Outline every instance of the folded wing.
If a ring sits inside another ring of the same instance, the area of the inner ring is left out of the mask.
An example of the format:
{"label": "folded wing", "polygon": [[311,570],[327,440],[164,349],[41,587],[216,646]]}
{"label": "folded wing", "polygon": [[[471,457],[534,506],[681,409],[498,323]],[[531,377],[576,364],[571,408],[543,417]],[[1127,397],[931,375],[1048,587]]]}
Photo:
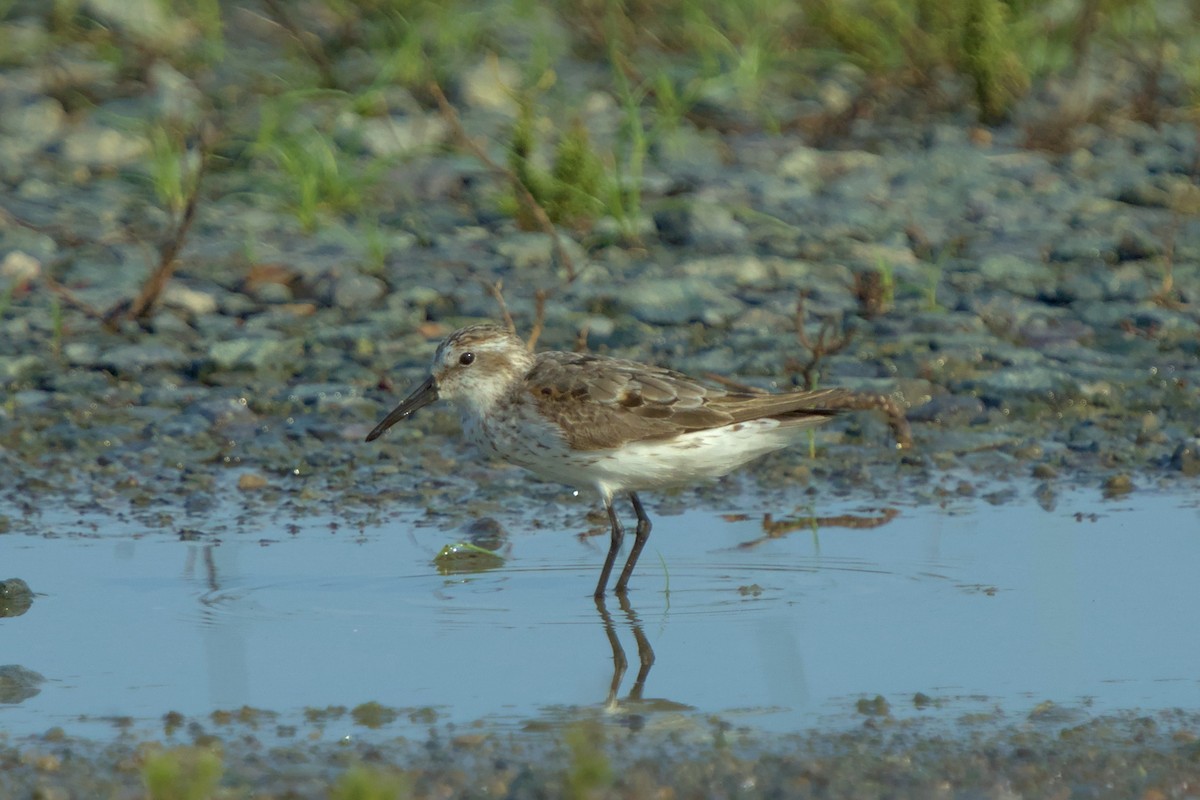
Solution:
{"label": "folded wing", "polygon": [[525,385],[542,413],[560,424],[569,446],[577,450],[599,450],[616,448],[631,441],[646,441],[763,418],[774,418],[786,425],[817,425],[838,412],[828,404],[850,394],[846,390],[832,389],[775,394],[740,393],[707,386],[679,372],[638,363],[586,354],[551,352],[541,354]]}

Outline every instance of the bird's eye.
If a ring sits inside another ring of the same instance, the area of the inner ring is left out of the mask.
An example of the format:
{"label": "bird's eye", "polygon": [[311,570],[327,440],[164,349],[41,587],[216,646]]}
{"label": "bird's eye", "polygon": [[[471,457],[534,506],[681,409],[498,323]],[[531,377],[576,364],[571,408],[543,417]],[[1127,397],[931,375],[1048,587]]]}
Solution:
{"label": "bird's eye", "polygon": [[466,352],[459,356],[459,363],[464,366],[467,366],[473,363],[475,359],[475,354],[471,352]]}

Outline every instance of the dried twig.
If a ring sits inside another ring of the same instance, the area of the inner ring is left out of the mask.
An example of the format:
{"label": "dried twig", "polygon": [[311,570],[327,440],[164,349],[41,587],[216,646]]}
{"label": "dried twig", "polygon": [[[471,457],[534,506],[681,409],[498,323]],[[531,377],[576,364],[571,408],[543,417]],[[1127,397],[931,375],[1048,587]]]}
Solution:
{"label": "dried twig", "polygon": [[807,292],[801,291],[798,297],[794,318],[794,327],[797,340],[810,354],[809,360],[803,362],[790,358],[785,365],[787,369],[800,373],[805,389],[814,389],[816,381],[814,374],[819,364],[825,357],[839,352],[849,345],[853,337],[853,330],[847,329],[835,336],[833,333],[835,326],[840,324],[834,317],[824,317],[821,321],[820,329],[815,340],[810,338],[805,327],[805,303]]}
{"label": "dried twig", "polygon": [[[109,309],[102,311],[78,298],[71,290],[52,276],[56,268],[70,260],[68,256],[43,269],[39,279],[47,289],[67,305],[88,317],[100,321],[108,330],[115,330],[122,319],[144,320],[154,307],[178,265],[178,258],[195,218],[210,148],[207,133],[201,137],[199,148],[199,162],[193,175],[190,189],[183,211],[170,235],[158,248],[158,262],[135,298],[120,300]],[[81,246],[88,241],[69,234],[59,234],[44,226],[39,226],[21,219],[0,208],[0,216],[22,226],[45,233],[55,239],[61,248]]]}
{"label": "dried twig", "polygon": [[467,134],[455,109],[449,102],[437,81],[432,81],[429,85],[429,90],[436,100],[443,120],[447,123],[459,145],[469,151],[490,170],[505,179],[512,187],[519,202],[533,217],[552,242],[556,259],[566,270],[568,284],[577,278],[574,264],[563,244],[560,236],[545,210],[512,170],[496,162],[475,142]]}
{"label": "dried twig", "polygon": [[535,315],[533,324],[527,342],[527,348],[529,352],[533,352],[543,330],[545,314],[545,305],[548,294],[546,290],[538,288],[535,292]]}
{"label": "dried twig", "polygon": [[880,410],[887,416],[898,449],[910,449],[913,444],[910,427],[903,409],[894,398],[877,393],[849,392],[843,395],[834,395],[823,404],[825,408],[836,410]]}
{"label": "dried twig", "polygon": [[734,391],[750,394],[768,394],[766,390],[711,372],[705,372],[704,377],[708,380],[723,386]]}
{"label": "dried twig", "polygon": [[[526,341],[526,345],[529,352],[533,352],[544,328],[545,306],[549,293],[543,289],[537,289],[535,293],[535,314],[529,337]],[[503,295],[503,281],[498,279],[493,283],[479,281],[482,285],[496,301],[506,328],[515,336],[520,336]]]}
{"label": "dried twig", "polygon": [[738,544],[738,549],[750,549],[772,539],[776,539],[798,530],[813,530],[825,527],[835,527],[865,530],[880,527],[888,523],[899,514],[898,508],[886,507],[879,510],[879,516],[865,516],[850,514],[820,517],[814,516],[779,520],[775,520],[771,514],[764,514],[762,521],[764,536]]}
{"label": "dried twig", "polygon": [[489,283],[485,281],[480,282],[496,301],[499,307],[502,319],[506,327],[512,334],[517,335],[517,329],[510,313],[503,295],[503,281],[498,279],[493,283]]}
{"label": "dried twig", "polygon": [[47,269],[41,277],[42,281],[48,289],[67,305],[82,313],[89,318],[103,321],[104,313],[75,296],[69,289],[50,275],[51,270]]}
{"label": "dried twig", "polygon": [[104,315],[104,324],[114,330],[122,317],[135,320],[145,319],[159,298],[178,265],[178,257],[195,218],[208,157],[208,147],[201,144],[200,157],[185,206],[172,234],[160,247],[158,264],[144,283],[140,292],[125,309],[125,303],[116,305]]}

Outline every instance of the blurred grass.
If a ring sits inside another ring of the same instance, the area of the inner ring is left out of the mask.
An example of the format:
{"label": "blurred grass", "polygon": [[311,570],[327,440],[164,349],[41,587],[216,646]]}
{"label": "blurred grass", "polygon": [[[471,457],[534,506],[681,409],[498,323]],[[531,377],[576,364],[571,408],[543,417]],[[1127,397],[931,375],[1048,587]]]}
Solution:
{"label": "blurred grass", "polygon": [[[509,166],[555,222],[580,229],[607,215],[629,234],[638,226],[643,171],[669,137],[686,123],[716,130],[808,131],[820,145],[865,101],[878,114],[915,117],[950,113],[988,126],[1010,122],[1029,93],[1047,84],[1113,74],[1126,85],[1108,93],[1104,114],[1113,118],[1113,97],[1124,98],[1127,116],[1153,124],[1172,114],[1200,115],[1200,5],[1183,0],[960,0],[624,0],[498,0],[482,3],[411,0],[266,0],[260,5],[214,0],[150,0],[151,20],[115,22],[77,0],[58,0],[42,5],[12,1],[0,4],[0,42],[8,66],[46,65],[55,68],[46,90],[69,112],[152,89],[156,65],[167,62],[205,95],[202,106],[223,119],[226,165],[251,165],[274,176],[253,186],[293,213],[304,230],[315,231],[326,216],[356,216],[369,204],[388,163],[344,135],[352,119],[434,111],[429,82],[444,86],[452,97],[469,89],[469,74],[488,58],[519,66],[521,77],[497,89],[496,103],[510,105],[507,140],[490,143],[507,151]],[[148,119],[151,185],[161,206],[177,208],[186,187],[185,147],[177,134]],[[74,59],[111,65],[111,85],[106,92],[60,67]],[[1070,132],[1040,130],[1026,137],[1031,146],[1070,146]],[[1085,109],[1050,122],[1063,130],[1098,116]],[[500,198],[499,209],[531,228],[519,204]],[[595,96],[609,98],[608,120],[598,124]],[[29,17],[39,18],[45,35],[30,34]],[[831,87],[842,93],[842,102],[828,102]]]}

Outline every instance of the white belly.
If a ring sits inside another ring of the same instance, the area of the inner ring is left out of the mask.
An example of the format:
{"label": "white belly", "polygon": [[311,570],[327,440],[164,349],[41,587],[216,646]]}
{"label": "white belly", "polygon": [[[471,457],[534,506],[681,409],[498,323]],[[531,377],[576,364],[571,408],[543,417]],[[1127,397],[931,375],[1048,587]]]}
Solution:
{"label": "white belly", "polygon": [[486,452],[530,470],[541,478],[581,488],[594,487],[606,496],[622,491],[634,491],[684,485],[721,476],[754,459],[796,442],[803,427],[781,426],[777,420],[763,419],[686,434],[670,439],[634,442],[615,449],[586,451],[572,451],[555,431],[541,425],[517,426],[497,426],[464,418],[464,432]]}

